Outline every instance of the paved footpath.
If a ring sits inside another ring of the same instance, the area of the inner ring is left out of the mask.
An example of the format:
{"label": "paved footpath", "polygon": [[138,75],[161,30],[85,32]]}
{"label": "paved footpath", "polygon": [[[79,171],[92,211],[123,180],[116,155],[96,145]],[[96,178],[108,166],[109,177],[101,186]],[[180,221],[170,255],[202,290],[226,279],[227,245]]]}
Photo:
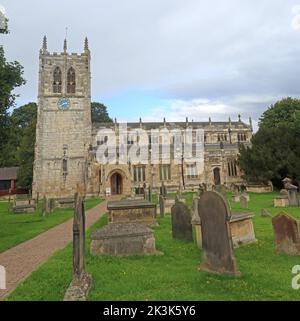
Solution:
{"label": "paved footpath", "polygon": [[[73,219],[71,219],[43,233],[32,239],[18,245],[0,254],[0,265],[4,266],[6,270],[6,290],[0,290],[0,300],[9,294],[24,280],[34,271],[38,269],[44,262],[58,250],[65,248],[72,240],[73,236],[72,232],[73,224]],[[91,209],[86,211],[86,228],[88,228],[96,222],[101,216],[107,212],[107,201],[105,201]],[[112,197],[108,200],[114,200],[120,197]]]}

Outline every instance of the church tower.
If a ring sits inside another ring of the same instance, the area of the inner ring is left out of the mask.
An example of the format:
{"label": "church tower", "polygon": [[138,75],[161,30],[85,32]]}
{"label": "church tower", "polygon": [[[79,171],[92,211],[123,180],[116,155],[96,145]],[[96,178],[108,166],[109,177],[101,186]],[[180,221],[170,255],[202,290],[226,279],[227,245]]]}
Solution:
{"label": "church tower", "polygon": [[67,43],[65,39],[62,53],[49,53],[47,47],[47,40],[45,36],[39,58],[38,116],[37,121],[33,185],[33,195],[46,196],[56,198],[73,196],[78,188],[84,193],[86,186],[87,160],[88,152],[91,141],[91,86],[90,63],[90,52],[87,39],[85,39],[83,54],[67,53]]}

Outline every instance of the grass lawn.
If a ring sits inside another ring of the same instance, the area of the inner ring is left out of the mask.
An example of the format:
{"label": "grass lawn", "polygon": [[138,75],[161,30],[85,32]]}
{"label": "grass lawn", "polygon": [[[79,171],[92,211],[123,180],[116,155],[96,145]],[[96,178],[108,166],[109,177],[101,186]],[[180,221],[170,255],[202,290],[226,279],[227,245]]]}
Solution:
{"label": "grass lawn", "polygon": [[[50,214],[44,217],[42,214],[42,203],[39,204],[36,212],[31,214],[13,214],[9,212],[9,203],[1,201],[0,204],[0,253],[25,241],[33,238],[43,232],[73,217],[74,209],[56,209]],[[100,203],[100,199],[95,199],[86,200],[86,208],[89,209]]]}
{"label": "grass lawn", "polygon": [[[271,219],[260,217],[260,208],[267,208],[273,215],[281,211],[272,207],[272,200],[276,193],[269,194],[251,194],[250,209],[256,213],[254,220],[255,232],[259,243],[235,249],[235,253],[242,276],[237,278],[229,276],[220,276],[197,271],[201,258],[201,252],[195,244],[173,240],[171,234],[171,219],[169,214],[163,219],[158,218],[159,226],[155,230],[157,249],[165,253],[163,256],[119,258],[113,257],[93,257],[89,256],[90,231],[107,224],[107,216],[102,217],[90,230],[87,234],[87,256],[86,260],[87,270],[93,275],[93,286],[88,299],[93,300],[299,300],[299,292],[292,289],[291,284],[292,276],[291,272],[293,265],[300,265],[300,257],[291,257],[284,255],[276,255],[275,250]],[[62,300],[65,292],[72,278],[72,247],[70,243],[64,250],[58,252],[18,287],[7,300]],[[300,210],[289,208],[285,211],[300,219]],[[233,211],[242,211],[237,204],[232,204]],[[188,202],[191,206],[191,194],[186,194]]]}

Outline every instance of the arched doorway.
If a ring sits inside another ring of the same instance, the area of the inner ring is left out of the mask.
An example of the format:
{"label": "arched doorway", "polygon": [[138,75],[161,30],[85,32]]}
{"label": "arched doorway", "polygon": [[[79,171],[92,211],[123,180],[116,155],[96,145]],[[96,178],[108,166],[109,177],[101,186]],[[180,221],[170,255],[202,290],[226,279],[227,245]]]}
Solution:
{"label": "arched doorway", "polygon": [[213,172],[214,178],[214,183],[217,187],[217,185],[221,185],[221,179],[220,172],[220,168],[214,168]]}
{"label": "arched doorway", "polygon": [[118,173],[116,173],[111,176],[111,194],[114,195],[118,195],[122,194],[123,187],[122,186],[122,176]]}

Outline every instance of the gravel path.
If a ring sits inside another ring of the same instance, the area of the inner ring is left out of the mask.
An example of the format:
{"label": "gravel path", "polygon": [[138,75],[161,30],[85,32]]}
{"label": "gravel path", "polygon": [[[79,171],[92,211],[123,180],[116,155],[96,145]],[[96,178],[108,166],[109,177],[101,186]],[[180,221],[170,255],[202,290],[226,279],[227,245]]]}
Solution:
{"label": "gravel path", "polygon": [[[58,250],[65,248],[72,240],[73,219],[71,219],[43,233],[32,239],[18,245],[0,254],[0,265],[5,267],[6,271],[6,290],[0,290],[0,300],[2,299],[10,293],[24,280],[34,271],[40,267],[51,256]],[[106,211],[107,201],[105,201],[86,212],[86,228],[88,228],[96,222]],[[109,200],[116,199],[116,197],[111,197]]]}

